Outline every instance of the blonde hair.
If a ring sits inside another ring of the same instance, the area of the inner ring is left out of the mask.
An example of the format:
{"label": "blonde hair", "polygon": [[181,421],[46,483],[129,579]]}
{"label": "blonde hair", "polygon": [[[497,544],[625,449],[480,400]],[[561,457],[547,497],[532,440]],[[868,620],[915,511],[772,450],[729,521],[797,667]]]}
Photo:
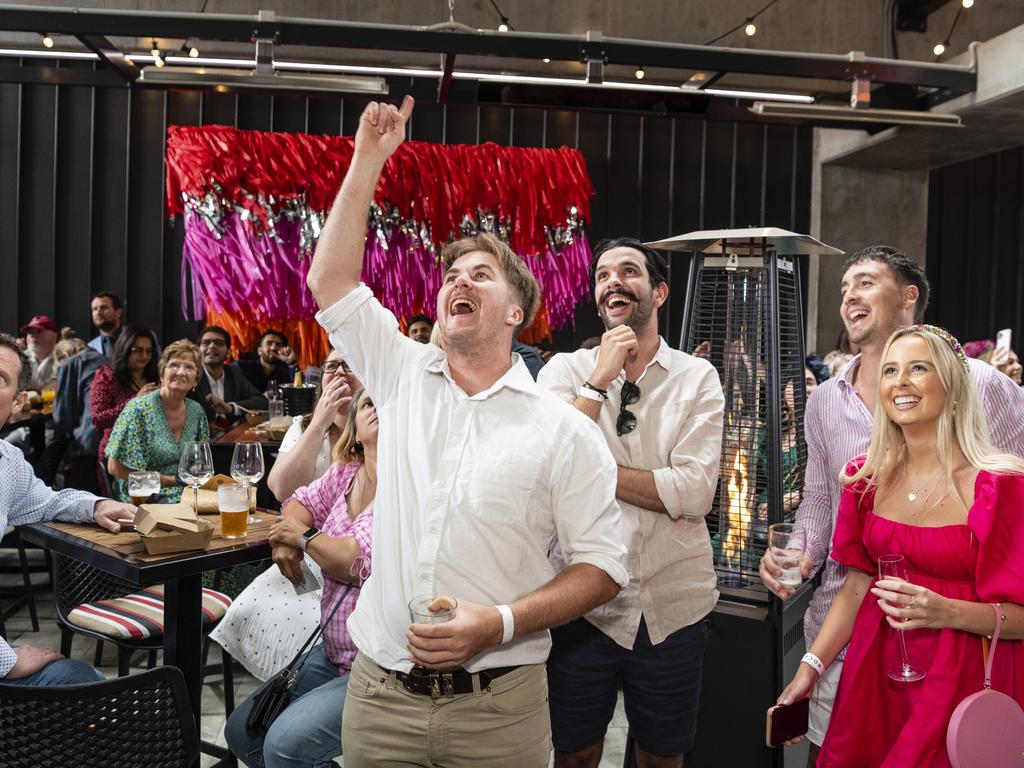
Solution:
{"label": "blonde hair", "polygon": [[171,360],[178,358],[186,358],[195,364],[198,384],[198,377],[202,369],[202,360],[199,347],[187,339],[180,339],[171,343],[164,349],[159,362],[158,367],[159,376],[162,378],[166,367]]}
{"label": "blonde hair", "polygon": [[62,337],[62,339],[55,344],[53,352],[54,359],[58,365],[68,358],[79,353],[85,349],[87,345],[83,339],[72,337]]}
{"label": "blonde hair", "polygon": [[486,232],[482,232],[475,236],[462,238],[446,245],[441,252],[441,261],[446,271],[461,257],[476,251],[487,252],[495,257],[515,299],[523,311],[523,319],[520,325],[515,329],[513,338],[517,338],[522,329],[529,326],[535,317],[540,301],[540,288],[538,282],[525,263],[507,244],[494,235]]}
{"label": "blonde hair", "polygon": [[341,435],[334,445],[332,451],[332,460],[336,462],[347,463],[357,462],[362,464],[364,459],[362,444],[358,441],[356,431],[356,415],[358,411],[360,399],[365,392],[365,388],[361,388],[353,396],[347,414],[346,423]]}
{"label": "blonde hair", "polygon": [[[935,368],[945,392],[945,400],[938,421],[937,449],[940,463],[945,471],[948,493],[963,505],[967,506],[953,482],[951,455],[951,447],[957,445],[969,464],[977,469],[1004,474],[1024,474],[1024,460],[1014,455],[999,453],[990,442],[986,416],[968,367],[948,343],[938,334],[923,328],[908,326],[897,330],[888,339],[882,353],[883,367],[879,369],[878,386],[880,391],[884,365],[892,345],[897,339],[914,334],[928,343]],[[902,431],[889,417],[879,396],[875,409],[870,442],[866,459],[860,469],[848,476],[844,468],[839,480],[846,486],[865,479],[870,487],[886,482],[906,458],[906,442]]]}

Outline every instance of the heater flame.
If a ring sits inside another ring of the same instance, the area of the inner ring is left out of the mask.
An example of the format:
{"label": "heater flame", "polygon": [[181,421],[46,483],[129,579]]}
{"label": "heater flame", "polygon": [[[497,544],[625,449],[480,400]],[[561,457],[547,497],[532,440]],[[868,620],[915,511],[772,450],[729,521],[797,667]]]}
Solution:
{"label": "heater flame", "polygon": [[748,480],[749,474],[748,460],[743,449],[738,449],[734,455],[727,486],[728,503],[727,508],[727,517],[728,529],[722,545],[722,553],[727,569],[741,572],[742,557],[747,547],[752,522],[751,503]]}

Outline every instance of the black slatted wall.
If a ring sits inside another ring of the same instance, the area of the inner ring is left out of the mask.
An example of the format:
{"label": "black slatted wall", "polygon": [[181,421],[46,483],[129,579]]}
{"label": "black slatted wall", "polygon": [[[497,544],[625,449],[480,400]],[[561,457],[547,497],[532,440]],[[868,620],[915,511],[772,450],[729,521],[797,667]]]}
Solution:
{"label": "black slatted wall", "polygon": [[[36,313],[45,313],[89,336],[88,299],[95,291],[110,290],[127,298],[127,320],[153,327],[164,341],[196,333],[181,311],[181,223],[170,227],[163,211],[163,147],[167,124],[224,124],[249,129],[352,135],[363,103],[352,99],[252,94],[225,94],[38,84],[0,83],[0,213],[3,217],[2,266],[9,288],[0,304],[0,329],[12,332]],[[605,236],[632,235],[651,240],[698,229],[768,224],[806,233],[809,219],[811,133],[809,129],[601,112],[547,111],[496,106],[439,105],[420,102],[412,120],[411,139],[452,143],[496,142],[507,146],[576,147],[584,153],[597,194],[593,201],[592,243]],[[672,271],[672,288],[662,327],[674,345],[681,325],[686,266],[681,258]],[[556,348],[569,349],[601,329],[591,302],[579,306],[575,329],[556,335]],[[401,98],[403,85],[392,81],[392,98]]]}
{"label": "black slatted wall", "polygon": [[1014,149],[934,170],[930,173],[927,258],[927,271],[932,290],[928,319],[946,327],[963,342],[978,339],[993,339],[998,329],[1013,328],[1013,346],[1019,353],[1024,345],[1024,186],[1024,146]]}

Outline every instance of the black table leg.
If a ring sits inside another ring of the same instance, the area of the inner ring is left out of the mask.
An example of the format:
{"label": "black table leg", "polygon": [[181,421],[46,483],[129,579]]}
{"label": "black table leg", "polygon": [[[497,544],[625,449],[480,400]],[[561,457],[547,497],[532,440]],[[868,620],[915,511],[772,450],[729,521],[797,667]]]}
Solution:
{"label": "black table leg", "polygon": [[[165,584],[164,660],[166,664],[178,667],[184,675],[191,705],[195,717],[197,730],[202,733],[201,709],[203,656],[202,652],[203,634],[201,627],[202,595],[202,574],[167,580]],[[229,751],[212,743],[200,741],[201,752],[219,758],[214,768],[231,767],[238,765]]]}
{"label": "black table leg", "polygon": [[165,584],[164,663],[178,667],[184,675],[191,705],[198,728],[201,722],[202,666],[202,641],[203,635],[201,627],[202,595],[201,573],[169,580]]}

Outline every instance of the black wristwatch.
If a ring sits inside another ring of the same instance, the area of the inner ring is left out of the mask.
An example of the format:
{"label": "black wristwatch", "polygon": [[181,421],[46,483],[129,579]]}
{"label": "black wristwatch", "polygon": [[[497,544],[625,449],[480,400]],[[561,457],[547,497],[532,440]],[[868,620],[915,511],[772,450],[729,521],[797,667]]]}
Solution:
{"label": "black wristwatch", "polygon": [[300,548],[303,552],[307,551],[310,542],[322,533],[322,531],[312,526],[303,533],[299,543]]}

